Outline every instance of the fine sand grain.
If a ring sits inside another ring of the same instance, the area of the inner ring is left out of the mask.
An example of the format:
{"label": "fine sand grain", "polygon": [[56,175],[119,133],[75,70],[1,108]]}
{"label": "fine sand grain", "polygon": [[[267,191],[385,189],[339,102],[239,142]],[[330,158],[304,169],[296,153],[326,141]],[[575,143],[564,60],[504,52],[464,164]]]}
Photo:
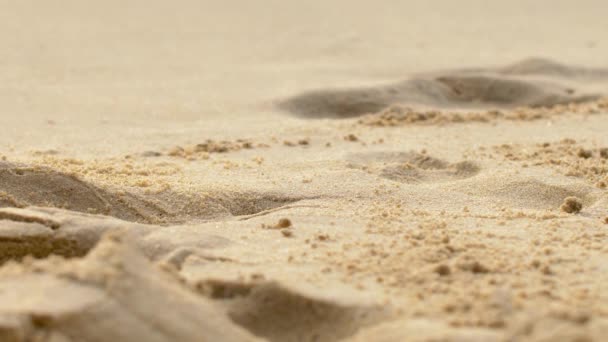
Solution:
{"label": "fine sand grain", "polygon": [[608,49],[605,1],[388,1],[179,1],[37,2],[26,0],[0,4],[0,104],[0,341],[97,342],[156,341],[381,341],[608,341]]}

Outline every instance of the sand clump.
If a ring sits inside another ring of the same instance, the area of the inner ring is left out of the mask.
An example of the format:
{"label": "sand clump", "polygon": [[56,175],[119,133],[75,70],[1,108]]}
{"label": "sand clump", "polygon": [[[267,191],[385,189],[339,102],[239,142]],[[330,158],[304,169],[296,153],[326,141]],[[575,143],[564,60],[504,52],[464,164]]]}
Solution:
{"label": "sand clump", "polygon": [[279,220],[276,226],[278,228],[288,228],[292,227],[292,225],[291,220],[290,220],[287,218],[283,218]]}
{"label": "sand clump", "polygon": [[350,134],[344,136],[343,139],[346,141],[351,142],[355,142],[359,141],[359,138],[354,134],[350,133]]}
{"label": "sand clump", "polygon": [[583,204],[582,202],[579,198],[572,196],[564,199],[564,201],[560,208],[562,211],[570,214],[574,214],[579,213],[583,208]]}
{"label": "sand clump", "polygon": [[435,268],[435,272],[442,276],[447,276],[451,274],[451,269],[448,265],[442,264],[440,265],[439,265]]}
{"label": "sand clump", "polygon": [[[183,146],[176,146],[170,149],[166,154],[167,156],[183,158],[189,160],[208,160],[212,154],[224,154],[244,150],[263,149],[270,148],[272,144],[279,143],[275,136],[270,140],[271,144],[262,142],[255,143],[250,139],[220,140],[207,139],[204,143],[200,143],[195,145]],[[311,142],[310,138],[302,138],[295,141],[289,140],[284,140],[282,144],[289,147],[297,147],[295,146],[305,147],[309,146]],[[152,156],[162,156],[165,154],[158,152],[149,152],[155,154]]]}
{"label": "sand clump", "polygon": [[106,187],[113,186],[120,189],[140,189],[147,193],[160,193],[171,189],[170,180],[180,175],[183,169],[182,165],[160,160],[149,160],[145,158],[138,158],[131,155],[110,158],[86,160],[75,158],[50,155],[45,155],[29,160],[27,164],[11,163],[18,167],[33,169],[45,169],[81,179],[89,183],[93,183],[100,187]]}
{"label": "sand clump", "polygon": [[290,140],[285,140],[283,141],[283,145],[290,147],[301,146],[308,146],[310,143],[310,139],[308,138],[303,138],[305,139],[300,139],[295,142]]}
{"label": "sand clump", "polygon": [[197,159],[208,159],[210,154],[219,153],[224,153],[233,152],[245,149],[250,149],[268,147],[268,145],[261,143],[255,144],[249,140],[245,139],[237,139],[233,141],[225,140],[216,141],[208,138],[205,142],[194,145],[182,147],[183,146],[178,146],[174,147],[167,152],[167,155],[173,157],[179,157],[192,160]]}
{"label": "sand clump", "polygon": [[383,127],[388,127],[417,124],[427,124],[431,125],[470,122],[493,122],[497,120],[524,121],[528,121],[544,119],[550,119],[556,116],[572,113],[588,115],[603,113],[608,107],[608,98],[604,98],[599,100],[580,103],[573,103],[565,105],[560,104],[552,106],[540,107],[524,107],[511,110],[501,110],[497,109],[476,111],[459,111],[431,110],[416,110],[404,105],[394,105],[377,113],[365,115],[357,121],[360,125]]}
{"label": "sand clump", "polygon": [[481,152],[482,155],[498,156],[510,161],[520,162],[524,167],[541,166],[549,167],[567,176],[583,178],[599,188],[603,189],[608,187],[608,159],[604,154],[605,147],[598,147],[590,148],[581,143],[573,139],[565,138],[555,142],[547,142],[531,145],[506,144],[498,146],[494,146],[489,154],[485,152]]}

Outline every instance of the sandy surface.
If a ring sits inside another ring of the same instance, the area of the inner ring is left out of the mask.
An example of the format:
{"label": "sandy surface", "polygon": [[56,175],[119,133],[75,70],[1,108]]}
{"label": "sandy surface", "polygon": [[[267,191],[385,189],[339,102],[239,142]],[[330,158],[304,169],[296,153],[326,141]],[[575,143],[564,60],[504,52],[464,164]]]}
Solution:
{"label": "sandy surface", "polygon": [[248,2],[244,1],[101,1],[94,4],[64,0],[58,2],[0,1],[0,214],[0,341],[605,341],[608,337],[608,61],[606,6],[605,1],[427,1],[423,2],[283,1]]}

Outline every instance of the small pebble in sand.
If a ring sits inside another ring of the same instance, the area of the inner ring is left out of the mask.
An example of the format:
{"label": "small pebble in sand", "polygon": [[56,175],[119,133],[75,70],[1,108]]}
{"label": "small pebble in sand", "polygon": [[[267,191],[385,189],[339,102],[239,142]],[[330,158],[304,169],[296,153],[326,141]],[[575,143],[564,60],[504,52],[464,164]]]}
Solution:
{"label": "small pebble in sand", "polygon": [[293,235],[293,234],[292,230],[286,229],[281,229],[281,234],[285,237],[292,237]]}
{"label": "small pebble in sand", "polygon": [[355,142],[359,140],[357,136],[351,133],[352,134],[349,134],[345,136],[344,135],[344,140],[352,142]]}
{"label": "small pebble in sand", "polygon": [[570,213],[577,213],[581,211],[583,206],[582,202],[579,198],[572,196],[565,198],[563,203],[560,208],[563,212]]}
{"label": "small pebble in sand", "polygon": [[484,265],[477,261],[474,261],[470,266],[470,271],[473,273],[488,273],[489,271],[489,269]]}
{"label": "small pebble in sand", "polygon": [[592,151],[581,148],[577,151],[577,156],[581,158],[587,159],[592,157]]}
{"label": "small pebble in sand", "polygon": [[545,265],[545,266],[541,268],[541,272],[546,275],[553,275],[554,273],[552,269],[547,265]]}
{"label": "small pebble in sand", "polygon": [[320,234],[316,236],[319,241],[325,241],[329,240],[329,235],[325,234]]}
{"label": "small pebble in sand", "polygon": [[608,224],[608,216],[604,218],[603,221],[605,224]]}
{"label": "small pebble in sand", "polygon": [[279,228],[288,228],[292,226],[292,224],[290,220],[286,218],[283,218],[279,220],[276,227]]}
{"label": "small pebble in sand", "polygon": [[434,271],[438,274],[442,276],[445,276],[450,275],[451,271],[450,267],[447,265],[444,264],[437,266]]}

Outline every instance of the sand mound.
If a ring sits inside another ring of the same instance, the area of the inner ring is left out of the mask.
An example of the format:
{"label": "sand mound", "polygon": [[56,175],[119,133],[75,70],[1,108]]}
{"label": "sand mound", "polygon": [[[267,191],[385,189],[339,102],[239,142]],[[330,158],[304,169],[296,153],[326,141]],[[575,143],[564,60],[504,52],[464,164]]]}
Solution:
{"label": "sand mound", "polygon": [[570,88],[562,86],[556,83],[541,81],[502,78],[495,76],[449,76],[437,77],[436,81],[447,86],[450,90],[445,95],[446,100],[455,105],[475,104],[505,107],[513,107],[528,106],[532,107],[547,106],[576,102],[590,101],[599,98],[593,95],[572,95],[576,92]]}
{"label": "sand mound", "polygon": [[415,183],[440,182],[470,178],[477,174],[480,170],[479,166],[473,162],[467,161],[452,163],[424,154],[413,152],[377,152],[352,154],[346,158],[349,162],[349,167],[361,169],[388,179],[405,183]]}
{"label": "sand mound", "polygon": [[384,320],[388,314],[388,309],[373,305],[366,305],[348,300],[340,300],[347,297],[336,293],[332,295],[323,294],[318,291],[305,291],[301,289],[293,289],[274,282],[261,282],[245,284],[220,281],[208,281],[198,285],[205,289],[211,297],[222,301],[233,321],[242,326],[256,335],[265,338],[269,341],[335,341],[352,335],[362,327]]}
{"label": "sand mound", "polygon": [[132,247],[122,241],[121,236],[113,235],[104,239],[85,259],[69,261],[53,259],[3,268],[0,275],[0,340],[5,341],[135,341],[253,341],[258,340],[231,322],[224,312],[209,301],[195,294],[179,283],[178,279],[154,267]]}
{"label": "sand mound", "polygon": [[173,254],[185,249],[195,250],[219,248],[232,244],[229,240],[218,236],[207,234],[194,227],[183,226],[162,228],[123,221],[105,216],[97,216],[50,208],[32,208],[27,209],[7,208],[0,209],[0,264],[9,260],[19,260],[28,255],[40,258],[48,256],[52,254],[67,257],[83,256],[97,244],[104,233],[115,231],[124,231],[148,258],[155,260],[166,257],[170,259]]}
{"label": "sand mound", "polygon": [[169,213],[154,203],[125,192],[113,193],[102,189],[81,180],[77,176],[58,172],[48,168],[40,167],[30,167],[1,162],[0,167],[0,206],[24,207],[29,206],[44,206],[62,208],[81,212],[102,214],[112,216],[130,221],[145,222],[153,222],[161,219]]}
{"label": "sand mound", "polygon": [[[530,59],[507,67],[483,69],[467,69],[423,74],[411,79],[390,85],[355,89],[321,90],[304,93],[277,103],[279,108],[305,118],[348,118],[381,111],[389,106],[398,104],[423,108],[473,110],[502,109],[511,109],[524,106],[529,107],[548,107],[561,104],[578,103],[600,99],[599,94],[583,90],[575,81],[592,77],[608,81],[608,70],[594,70],[564,65],[544,59]],[[529,75],[551,76],[541,79],[525,77]]]}
{"label": "sand mound", "polygon": [[178,194],[168,190],[148,193],[124,190],[116,191],[105,190],[82,180],[74,175],[56,171],[45,167],[28,167],[2,162],[0,166],[0,207],[19,207],[36,206],[61,208],[85,213],[102,214],[133,222],[162,224],[219,219],[235,216],[251,215],[268,210],[278,208],[303,199],[302,198],[271,192],[239,191],[216,189],[210,189],[193,194]]}

